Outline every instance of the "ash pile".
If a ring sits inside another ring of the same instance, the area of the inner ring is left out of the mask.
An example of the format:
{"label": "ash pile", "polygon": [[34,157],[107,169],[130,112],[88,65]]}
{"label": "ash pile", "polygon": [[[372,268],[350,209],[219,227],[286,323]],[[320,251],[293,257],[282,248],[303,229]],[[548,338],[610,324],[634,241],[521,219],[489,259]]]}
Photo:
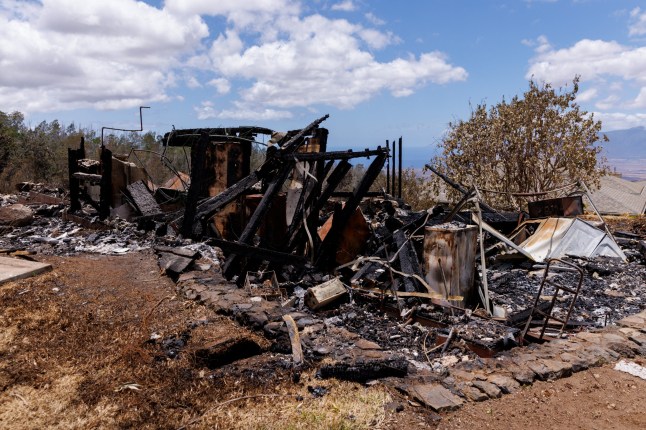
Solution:
{"label": "ash pile", "polygon": [[[154,184],[144,168],[102,147],[99,161],[86,158],[84,146],[69,150],[69,190],[51,190],[35,184],[20,184],[17,195],[1,196],[2,254],[27,257],[36,253],[66,255],[83,252],[116,254],[153,248],[158,255],[161,270],[173,277],[186,297],[202,301],[270,338],[273,352],[293,353],[295,362],[333,357],[336,364],[321,368],[323,375],[360,379],[407,374],[409,368],[440,372],[458,362],[473,361],[522,344],[566,337],[578,331],[605,325],[646,308],[646,244],[643,233],[612,234],[600,216],[598,221],[583,219],[583,195],[590,195],[583,183],[578,194],[532,203],[529,214],[499,211],[487,205],[478,189],[468,189],[435,172],[465,197],[456,205],[413,211],[401,198],[402,142],[362,151],[327,151],[328,130],[319,127],[326,115],[302,129],[283,133],[259,127],[218,128],[171,131],[164,136],[165,145],[190,148],[190,173],[175,172],[177,178],[162,185]],[[264,161],[252,171],[251,146],[261,134],[270,137]],[[371,162],[349,191],[339,190],[357,158]]]}

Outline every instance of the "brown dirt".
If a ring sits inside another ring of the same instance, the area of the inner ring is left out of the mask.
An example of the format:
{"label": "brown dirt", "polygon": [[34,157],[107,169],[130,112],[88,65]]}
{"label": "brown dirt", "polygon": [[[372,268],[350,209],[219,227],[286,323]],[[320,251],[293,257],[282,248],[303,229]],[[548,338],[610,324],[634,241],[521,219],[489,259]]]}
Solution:
{"label": "brown dirt", "polygon": [[[553,383],[540,383],[494,401],[467,405],[457,412],[437,415],[402,398],[398,392],[381,384],[370,387],[331,380],[319,381],[307,370],[295,384],[283,358],[269,353],[236,362],[212,371],[196,362],[192,353],[200,344],[234,336],[254,336],[230,321],[197,304],[176,297],[174,283],[159,274],[154,255],[148,252],[114,256],[45,257],[54,266],[54,272],[0,286],[0,428],[15,429],[56,428],[238,428],[303,428],[455,428],[478,427],[519,428],[601,428],[646,429],[646,381],[606,368],[583,372]],[[177,359],[169,359],[157,343],[148,341],[153,333],[165,338],[194,332]],[[323,386],[329,391],[322,397],[313,397],[307,386]]]}

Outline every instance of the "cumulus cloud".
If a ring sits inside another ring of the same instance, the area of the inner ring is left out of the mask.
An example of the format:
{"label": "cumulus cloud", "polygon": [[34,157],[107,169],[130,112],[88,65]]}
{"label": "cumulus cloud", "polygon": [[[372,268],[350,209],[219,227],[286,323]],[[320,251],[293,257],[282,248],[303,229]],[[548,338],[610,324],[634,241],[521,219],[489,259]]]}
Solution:
{"label": "cumulus cloud", "polygon": [[443,84],[467,79],[467,73],[464,68],[450,64],[445,54],[437,51],[379,62],[366,48],[379,49],[398,40],[393,34],[363,27],[341,19],[333,20],[318,14],[303,17],[295,15],[276,21],[274,25],[281,37],[263,43],[260,39],[245,43],[250,35],[234,28],[218,35],[211,47],[209,53],[214,71],[226,78],[242,77],[252,83],[239,91],[243,106],[260,106],[282,109],[326,105],[342,108],[351,108],[383,91],[388,91],[395,97],[410,95],[418,88],[429,83]]}
{"label": "cumulus cloud", "polygon": [[47,111],[91,107],[107,109],[135,106],[144,102],[169,100],[166,89],[175,84],[172,68],[178,64],[180,55],[190,53],[208,33],[208,28],[198,16],[186,19],[179,19],[166,11],[133,0],[113,0],[109,2],[83,2],[71,0],[43,0],[42,4],[7,0],[0,11],[0,40],[12,42],[0,44],[0,93],[3,99],[1,110]]}
{"label": "cumulus cloud", "polygon": [[625,46],[613,41],[582,39],[569,48],[555,49],[550,46],[546,48],[544,44],[539,46],[536,51],[536,55],[532,60],[527,75],[528,79],[533,76],[539,79],[558,84],[563,84],[569,81],[576,75],[581,75],[584,80],[593,80],[608,76],[618,77],[629,80],[646,81],[646,47],[635,47]]}
{"label": "cumulus cloud", "polygon": [[[379,54],[385,47],[402,42],[394,33],[375,27],[383,22],[369,13],[361,24],[344,19],[332,19],[316,13],[303,13],[301,0],[192,0],[166,0],[159,8],[137,0],[112,0],[108,2],[77,0],[44,0],[40,1],[2,0],[0,4],[0,40],[12,42],[0,44],[0,110],[49,111],[84,108],[115,109],[177,99],[182,88],[213,87],[217,95],[236,99],[216,108],[206,101],[194,109],[199,118],[262,119],[286,118],[294,114],[290,109],[309,109],[324,105],[350,109],[384,91],[397,98],[409,95],[425,85],[455,82],[467,79],[466,69],[450,63],[446,54],[436,51],[417,53],[391,58]],[[349,11],[357,6],[351,1],[341,1],[333,4],[333,9]],[[225,18],[212,21],[209,17]]]}
{"label": "cumulus cloud", "polygon": [[[631,46],[613,41],[583,39],[568,47],[562,48],[554,48],[544,36],[542,37],[534,43],[535,54],[530,62],[526,77],[540,81],[549,82],[556,86],[566,85],[574,76],[579,75],[582,83],[589,88],[578,95],[578,102],[594,102],[594,107],[600,111],[596,114],[604,122],[604,129],[634,127],[645,116],[633,110],[646,108],[646,46]],[[630,30],[631,34],[637,34],[636,26],[642,15],[638,8],[631,12],[633,23]]]}

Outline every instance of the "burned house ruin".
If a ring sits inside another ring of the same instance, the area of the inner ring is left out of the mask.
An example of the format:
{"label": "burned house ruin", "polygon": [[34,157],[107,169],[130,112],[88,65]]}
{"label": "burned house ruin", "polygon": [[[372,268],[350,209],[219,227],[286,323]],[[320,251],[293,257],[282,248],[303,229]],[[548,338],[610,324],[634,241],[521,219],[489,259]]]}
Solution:
{"label": "burned house ruin", "polygon": [[[104,145],[98,161],[86,158],[84,143],[69,152],[69,193],[55,195],[26,186],[17,199],[2,202],[28,205],[52,221],[30,227],[6,226],[7,255],[38,245],[42,252],[123,252],[152,247],[158,255],[160,269],[174,279],[184,297],[202,302],[271,339],[271,351],[289,355],[296,366],[333,358],[320,367],[320,375],[364,382],[381,377],[403,377],[413,370],[443,376],[485,365],[483,359],[531,345],[553,345],[588,331],[618,324],[646,308],[646,243],[640,234],[610,231],[602,217],[584,217],[583,197],[591,198],[585,183],[579,183],[564,196],[530,202],[528,213],[506,213],[488,205],[480,189],[468,189],[435,171],[464,196],[456,205],[413,211],[402,199],[402,140],[362,151],[328,151],[328,131],[321,126],[327,115],[298,130],[279,132],[260,127],[211,128],[172,130],[163,136],[164,145],[190,150],[190,174],[177,171],[175,180],[163,185],[152,183],[144,167],[115,155]],[[554,370],[516,365],[520,370],[495,386],[510,393],[516,385],[572,372],[572,365]],[[487,394],[487,387],[457,384],[446,402],[451,405]],[[356,159],[370,160],[364,174],[349,191],[338,189]],[[251,164],[252,146],[261,136],[268,142],[263,161],[256,167]],[[212,368],[228,362],[227,358],[205,350],[200,357]],[[627,349],[643,354],[643,335]],[[420,387],[410,389],[435,408]],[[92,233],[79,236],[79,225]],[[247,354],[263,352],[254,346]]]}

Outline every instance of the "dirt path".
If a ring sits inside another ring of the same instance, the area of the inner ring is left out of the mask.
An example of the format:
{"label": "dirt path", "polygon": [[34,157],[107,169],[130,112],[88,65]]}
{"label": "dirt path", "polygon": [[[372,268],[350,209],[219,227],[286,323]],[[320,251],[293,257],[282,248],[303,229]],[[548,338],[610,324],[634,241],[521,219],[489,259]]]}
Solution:
{"label": "dirt path", "polygon": [[176,297],[174,283],[159,274],[154,255],[146,252],[116,256],[45,257],[55,267],[52,273],[0,286],[0,429],[73,428],[270,428],[317,429],[334,428],[499,428],[646,429],[646,381],[607,368],[593,369],[553,383],[539,382],[517,394],[482,403],[465,405],[461,410],[439,416],[402,398],[396,391],[379,383],[370,387],[331,380],[318,380],[307,370],[297,379],[285,364],[285,356],[269,352],[211,370],[195,360],[195,347],[234,336],[255,336],[200,305]]}

